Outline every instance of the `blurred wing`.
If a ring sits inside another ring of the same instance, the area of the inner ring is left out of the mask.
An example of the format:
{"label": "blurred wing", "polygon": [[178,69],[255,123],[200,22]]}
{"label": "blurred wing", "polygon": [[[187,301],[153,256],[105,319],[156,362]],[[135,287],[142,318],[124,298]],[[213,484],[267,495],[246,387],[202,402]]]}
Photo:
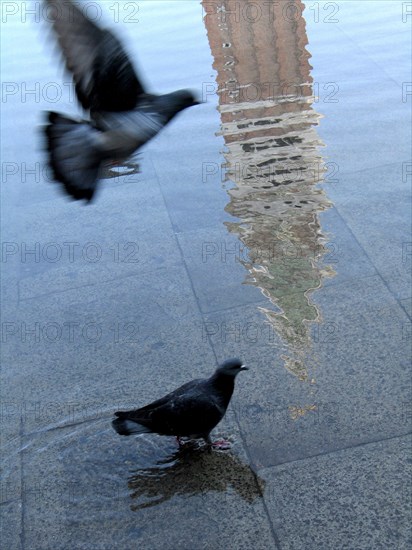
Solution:
{"label": "blurred wing", "polygon": [[118,111],[131,110],[136,106],[139,96],[146,92],[119,40],[110,31],[101,29],[85,16],[80,9],[68,0],[44,0],[49,7],[48,16],[53,21],[53,27],[62,51],[67,69],[72,73],[77,96],[84,109],[89,109],[93,111]]}

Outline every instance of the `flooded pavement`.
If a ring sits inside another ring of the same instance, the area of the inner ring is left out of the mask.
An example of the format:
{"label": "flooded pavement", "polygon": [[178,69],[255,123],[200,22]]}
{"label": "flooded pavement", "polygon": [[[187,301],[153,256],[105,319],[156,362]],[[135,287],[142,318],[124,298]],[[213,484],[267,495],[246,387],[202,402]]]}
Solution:
{"label": "flooded pavement", "polygon": [[281,311],[261,307],[275,331],[289,346],[289,354],[282,357],[286,368],[301,381],[314,383],[313,373],[309,374],[310,328],[307,321],[320,321],[320,315],[308,294],[321,286],[323,278],[332,273],[320,265],[320,259],[327,251],[317,215],[331,205],[326,195],[317,185],[327,170],[320,153],[323,144],[315,130],[321,117],[312,106],[316,99],[313,88],[302,3],[296,3],[294,16],[284,17],[284,5],[274,2],[270,16],[277,21],[276,27],[266,17],[254,17],[250,12],[247,26],[242,18],[222,18],[219,12],[214,11],[205,18],[217,75],[219,106],[225,143],[226,175],[236,186],[229,190],[230,201],[225,210],[242,221],[225,223],[229,230],[238,235],[245,247],[239,250],[239,259],[249,271],[249,282],[257,286]]}
{"label": "flooded pavement", "polygon": [[[87,206],[66,200],[52,182],[44,161],[39,134],[44,110],[78,113],[68,76],[61,71],[41,10],[30,15],[26,2],[2,3],[2,373],[1,396],[2,468],[1,495],[3,546],[12,549],[71,549],[332,548],[408,548],[410,544],[411,307],[410,156],[409,8],[406,2],[300,2],[248,3],[221,0],[214,2],[153,1],[88,3],[88,14],[119,32],[151,90],[162,93],[182,87],[200,91],[206,103],[182,113],[123,168],[111,168],[94,203]],[[194,377],[209,376],[219,362],[231,356],[240,356],[251,369],[238,381],[228,413],[213,434],[233,441],[232,450],[208,453],[194,445],[179,451],[173,438],[150,435],[121,439],[109,425],[114,410],[142,406]]]}

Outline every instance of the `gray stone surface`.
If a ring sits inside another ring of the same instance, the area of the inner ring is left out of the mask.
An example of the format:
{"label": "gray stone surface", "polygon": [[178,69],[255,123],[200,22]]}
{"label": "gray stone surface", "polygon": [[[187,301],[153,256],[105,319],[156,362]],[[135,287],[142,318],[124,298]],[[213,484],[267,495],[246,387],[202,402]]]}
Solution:
{"label": "gray stone surface", "polygon": [[400,302],[405,311],[411,320],[412,316],[412,298],[408,298],[408,299],[401,300],[401,302]]}
{"label": "gray stone surface", "polygon": [[7,259],[13,261],[15,255],[20,262],[20,296],[22,300],[54,292],[59,292],[133,274],[139,277],[149,271],[179,264],[179,252],[166,210],[158,207],[164,202],[156,180],[149,180],[138,183],[129,183],[111,191],[117,194],[116,203],[111,215],[107,216],[110,195],[101,190],[101,195],[89,209],[78,210],[78,204],[60,200],[51,211],[48,203],[35,204],[23,207],[25,229],[30,228],[31,238],[15,240],[17,251]]}
{"label": "gray stone surface", "polygon": [[377,274],[376,269],[359,242],[354,238],[354,234],[345,222],[336,207],[333,207],[320,214],[320,217],[322,229],[328,241],[326,247],[328,251],[322,259],[322,263],[327,266],[331,266],[335,272],[335,276],[325,279],[322,286],[326,287],[341,283],[348,280],[355,279],[357,280]]}
{"label": "gray stone surface", "polygon": [[[18,356],[19,370],[7,370],[4,376],[4,396],[15,385],[14,395],[29,402],[80,402],[85,399],[94,403],[100,399],[105,403],[113,390],[117,393],[121,390],[132,398],[139,395],[139,387],[148,400],[198,375],[207,374],[214,368],[215,360],[202,328],[201,318],[184,267],[156,270],[150,278],[139,276],[121,278],[96,285],[86,286],[25,301],[3,322],[8,323],[9,331],[3,344],[3,360],[10,365]],[[32,384],[24,384],[25,380],[31,380]]]}
{"label": "gray stone surface", "polygon": [[[412,264],[412,247],[409,229],[412,225],[410,202],[410,193],[402,172],[402,164],[398,163],[352,174],[342,176],[341,186],[335,193],[335,198],[338,202],[338,209],[353,234],[365,251],[370,261],[378,270],[387,285],[394,294],[401,299],[410,297]],[[348,177],[355,178],[357,184],[355,190],[345,182]]]}
{"label": "gray stone surface", "polygon": [[243,284],[245,279],[245,270],[241,262],[244,256],[245,246],[234,236],[229,234],[223,226],[219,228],[206,228],[193,231],[188,231],[178,235],[178,239],[189,274],[201,309],[203,313],[209,313],[213,311],[236,307],[244,303],[255,303],[262,300],[262,293],[255,287]]}
{"label": "gray stone surface", "polygon": [[266,482],[264,490],[265,501],[282,549],[293,550],[305,550],[309,548],[328,550],[332,548],[361,550],[394,548],[404,550],[410,547],[412,534],[409,519],[411,500],[410,484],[411,480],[411,437],[401,437],[381,441],[307,459],[261,470],[259,474]]}
{"label": "gray stone surface", "polygon": [[38,485],[26,497],[25,537],[28,547],[35,549],[69,548],[75,540],[76,548],[90,548],[90,540],[95,548],[127,548],[131,545],[148,548],[219,548],[222,540],[231,549],[256,547],[262,549],[273,546],[271,529],[261,495],[266,482],[254,474],[243,451],[236,422],[229,413],[218,432],[226,434],[234,442],[233,453],[208,453],[201,449],[178,451],[174,439],[155,436],[140,437],[134,440],[118,437],[108,424],[108,418],[61,430],[56,434],[48,432],[27,436],[24,446],[31,451],[23,453],[26,481]]}
{"label": "gray stone surface", "polygon": [[[3,548],[25,550],[105,550],[290,549],[405,550],[411,546],[410,450],[411,405],[410,354],[411,341],[409,183],[401,169],[410,156],[410,127],[405,123],[410,103],[401,101],[407,50],[404,40],[407,24],[389,33],[394,16],[401,20],[403,3],[386,3],[380,13],[370,13],[368,3],[340,2],[337,25],[325,25],[326,9],[317,23],[310,6],[305,10],[314,81],[321,95],[315,107],[324,116],[317,130],[326,144],[325,158],[339,168],[337,182],[326,182],[325,189],[336,205],[321,214],[322,233],[330,238],[330,252],[323,260],[338,272],[310,297],[321,312],[320,322],[311,326],[312,347],[305,349],[309,379],[301,381],[282,365],[291,348],[267,322],[260,308],[276,309],[257,288],[243,284],[246,272],[236,257],[242,246],[223,224],[235,220],[224,210],[228,200],[225,179],[216,95],[209,95],[208,102],[181,114],[136,159],[140,172],[127,177],[103,180],[95,203],[85,206],[66,200],[44,171],[37,130],[46,108],[75,113],[76,106],[65,99],[57,104],[15,93],[2,103],[2,168],[13,162],[18,172],[2,177],[2,239],[18,249],[2,263],[2,365],[1,404],[2,466],[1,503]],[[214,433],[232,440],[232,451],[209,453],[192,447],[178,453],[174,439],[152,435],[121,439],[110,427],[113,410],[143,405],[197,376],[208,376],[220,361],[234,355],[242,357],[251,370],[239,377],[228,413]],[[199,4],[164,3],[160,18],[156,2],[139,3],[139,26],[122,24],[120,29],[154,91],[190,86],[197,91],[216,80]],[[20,13],[4,25],[3,49],[14,53],[2,63],[7,81],[29,86],[60,82],[63,75],[40,38],[40,26],[22,22]],[[103,254],[96,263],[80,253],[88,242],[98,244]],[[43,256],[47,242],[60,244],[63,255],[57,262]],[[326,101],[324,85],[333,82],[339,85],[338,103]],[[40,258],[21,254],[39,242]],[[64,242],[79,243],[73,262]],[[203,243],[218,244],[211,254],[205,260]],[[222,254],[222,245],[236,254]]]}
{"label": "gray stone surface", "polygon": [[[210,103],[194,107],[198,124],[190,135],[186,132],[187,124],[187,116],[183,113],[181,118],[176,120],[176,135],[179,135],[179,144],[181,157],[176,158],[176,152],[170,150],[170,141],[166,140],[168,134],[159,136],[156,144],[157,148],[157,155],[152,159],[174,230],[179,233],[204,227],[220,227],[223,221],[232,219],[230,215],[224,212],[221,206],[227,202],[227,195],[222,186],[221,151],[223,144],[221,138],[205,144],[202,138],[205,132],[213,136],[219,124],[219,117],[214,104]],[[192,144],[198,142],[202,142],[202,147],[193,150]]]}
{"label": "gray stone surface", "polygon": [[[255,306],[246,306],[207,316],[205,326],[220,360],[226,354],[239,353],[252,368],[250,380],[239,388],[235,403],[252,459],[258,467],[274,465],[318,454],[321,450],[330,451],[394,435],[401,435],[410,432],[411,422],[408,406],[411,393],[410,382],[410,335],[406,333],[409,319],[377,275],[376,276],[330,286],[315,294],[313,298],[322,311],[323,321],[313,327],[313,349],[308,353],[309,377],[314,383],[301,382],[284,369],[281,357],[287,350],[257,311]],[[306,413],[293,420],[293,410],[313,407]]]}
{"label": "gray stone surface", "polygon": [[0,523],[2,535],[2,540],[7,543],[7,547],[11,550],[20,550],[23,548],[22,543],[22,535],[21,531],[22,527],[22,503],[19,497],[19,499],[13,502],[2,502],[0,509]]}

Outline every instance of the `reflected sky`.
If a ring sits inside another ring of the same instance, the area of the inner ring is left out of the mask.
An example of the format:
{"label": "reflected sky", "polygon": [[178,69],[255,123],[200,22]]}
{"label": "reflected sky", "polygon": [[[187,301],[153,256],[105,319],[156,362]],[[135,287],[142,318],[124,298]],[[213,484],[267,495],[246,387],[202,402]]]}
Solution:
{"label": "reflected sky", "polygon": [[225,210],[241,221],[225,223],[230,232],[237,234],[246,248],[240,260],[248,271],[247,282],[260,288],[265,296],[280,309],[260,308],[288,346],[288,353],[283,356],[286,368],[301,381],[315,382],[310,369],[310,322],[320,321],[320,313],[310,299],[311,291],[320,287],[324,278],[332,275],[334,270],[320,263],[327,250],[319,221],[319,213],[331,205],[325,193],[317,184],[323,180],[326,169],[321,153],[322,142],[315,130],[322,116],[312,107],[316,100],[307,47],[308,41],[303,13],[305,8],[300,0],[290,4],[290,9],[286,14],[281,2],[252,9],[236,18],[239,2],[224,0],[219,3],[220,9],[204,0],[205,22],[217,77],[221,131],[225,144],[225,174],[234,185],[228,192],[230,200]]}

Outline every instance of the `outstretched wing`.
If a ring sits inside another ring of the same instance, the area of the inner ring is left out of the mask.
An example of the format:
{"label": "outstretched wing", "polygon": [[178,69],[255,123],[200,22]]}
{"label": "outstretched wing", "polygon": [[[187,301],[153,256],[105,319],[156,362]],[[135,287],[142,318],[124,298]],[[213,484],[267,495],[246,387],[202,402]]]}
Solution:
{"label": "outstretched wing", "polygon": [[48,16],[53,22],[53,27],[62,51],[67,69],[72,73],[77,96],[83,108],[93,111],[124,111],[133,109],[137,104],[139,96],[145,93],[144,88],[137,75],[122,45],[113,33],[105,29],[101,29],[83,14],[81,7],[77,7],[69,0],[44,0],[49,9]]}

